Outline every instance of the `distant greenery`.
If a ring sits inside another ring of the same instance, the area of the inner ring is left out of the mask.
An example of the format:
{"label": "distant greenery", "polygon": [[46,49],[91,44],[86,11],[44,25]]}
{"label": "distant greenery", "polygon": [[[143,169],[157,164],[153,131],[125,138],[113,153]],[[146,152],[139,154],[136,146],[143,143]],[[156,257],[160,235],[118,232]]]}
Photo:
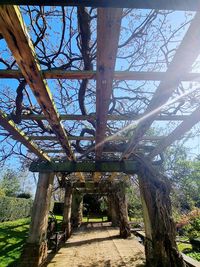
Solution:
{"label": "distant greenery", "polygon": [[4,221],[8,221],[29,217],[30,215],[33,202],[32,199],[18,198],[14,197],[10,197],[4,196],[5,197],[0,197],[0,222]]}
{"label": "distant greenery", "polygon": [[191,239],[192,238],[199,238],[200,236],[200,217],[196,217],[198,218],[193,218],[188,225],[184,226],[183,229],[184,233],[187,237]]}
{"label": "distant greenery", "polygon": [[23,246],[28,234],[29,225],[30,223],[30,219],[21,219],[16,221],[0,223],[0,267],[6,267],[10,266],[14,267],[16,266],[16,262],[19,258],[20,257]]}

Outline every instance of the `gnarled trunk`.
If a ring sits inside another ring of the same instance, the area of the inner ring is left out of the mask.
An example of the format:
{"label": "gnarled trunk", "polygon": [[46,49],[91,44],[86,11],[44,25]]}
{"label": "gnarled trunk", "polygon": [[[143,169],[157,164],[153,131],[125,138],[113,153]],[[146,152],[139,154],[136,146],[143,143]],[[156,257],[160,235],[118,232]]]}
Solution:
{"label": "gnarled trunk", "polygon": [[137,158],[139,165],[139,182],[141,194],[143,209],[145,226],[146,238],[145,244],[146,260],[147,266],[156,267],[181,267],[186,266],[184,262],[182,257],[178,251],[175,239],[176,237],[175,229],[175,225],[172,218],[172,214],[170,198],[169,196],[170,192],[170,188],[169,183],[166,177],[165,177],[153,167],[150,163],[143,159]]}

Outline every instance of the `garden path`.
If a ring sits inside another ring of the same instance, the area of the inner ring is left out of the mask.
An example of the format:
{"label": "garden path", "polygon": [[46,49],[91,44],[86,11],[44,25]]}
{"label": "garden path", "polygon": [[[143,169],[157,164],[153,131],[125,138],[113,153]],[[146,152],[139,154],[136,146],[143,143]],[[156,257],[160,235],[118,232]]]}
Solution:
{"label": "garden path", "polygon": [[117,228],[110,227],[104,223],[105,224],[95,223],[90,223],[78,229],[51,260],[47,266],[50,267],[123,267],[121,266],[130,267],[134,267],[144,266],[144,247],[140,244],[135,236],[133,236],[128,239],[123,239],[119,238],[119,229]]}

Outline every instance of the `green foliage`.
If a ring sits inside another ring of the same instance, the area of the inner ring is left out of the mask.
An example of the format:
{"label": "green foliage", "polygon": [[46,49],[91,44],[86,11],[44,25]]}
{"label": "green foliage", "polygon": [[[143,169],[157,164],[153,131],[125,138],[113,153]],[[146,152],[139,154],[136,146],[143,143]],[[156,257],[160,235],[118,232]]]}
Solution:
{"label": "green foliage", "polygon": [[4,197],[5,196],[5,192],[4,189],[0,188],[0,197]]}
{"label": "green foliage", "polygon": [[187,257],[188,256],[198,261],[200,261],[200,253],[195,251],[190,251],[192,252],[187,253]]}
{"label": "green foliage", "polygon": [[27,237],[29,227],[30,219],[25,218],[27,219],[22,219],[10,222],[8,222],[0,223],[0,266],[2,267],[13,266],[17,266],[17,262],[16,262],[20,257],[23,245]]}
{"label": "green foliage", "polygon": [[1,206],[0,213],[0,221],[9,221],[27,217],[31,215],[30,214],[33,202],[31,199],[26,199],[10,197],[0,197],[0,208]]}
{"label": "green foliage", "polygon": [[168,150],[166,155],[165,170],[172,184],[172,204],[177,218],[177,214],[191,210],[195,207],[200,207],[200,163],[198,158],[192,161],[187,159],[187,155],[186,150],[182,147],[177,146],[169,149]]}
{"label": "green foliage", "polygon": [[183,229],[185,233],[185,235],[191,239],[191,238],[195,238],[200,237],[200,217],[196,218],[191,219],[189,224],[183,227]]}
{"label": "green foliage", "polygon": [[130,217],[135,218],[141,218],[143,217],[142,212],[142,208],[141,199],[140,197],[138,185],[134,184],[133,184],[127,189],[128,205],[128,213]]}
{"label": "green foliage", "polygon": [[14,171],[10,169],[7,169],[0,181],[0,186],[1,190],[3,190],[6,196],[16,196],[20,191],[20,178],[18,174]]}

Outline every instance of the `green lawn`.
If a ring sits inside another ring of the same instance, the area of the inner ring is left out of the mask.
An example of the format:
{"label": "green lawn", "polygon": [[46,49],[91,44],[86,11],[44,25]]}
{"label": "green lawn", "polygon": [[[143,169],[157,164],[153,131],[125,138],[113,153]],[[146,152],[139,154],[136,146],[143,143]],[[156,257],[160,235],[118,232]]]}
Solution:
{"label": "green lawn", "polygon": [[[102,219],[100,218],[89,218],[89,222],[102,222]],[[88,222],[88,221],[87,217],[83,217],[82,223],[83,222]],[[103,217],[103,222],[107,221],[107,217],[105,217],[107,216]]]}
{"label": "green lawn", "polygon": [[17,265],[13,263],[19,259],[24,242],[26,240],[28,232],[29,227],[30,219],[19,219],[19,220],[8,222],[0,223],[0,267],[16,266]]}

